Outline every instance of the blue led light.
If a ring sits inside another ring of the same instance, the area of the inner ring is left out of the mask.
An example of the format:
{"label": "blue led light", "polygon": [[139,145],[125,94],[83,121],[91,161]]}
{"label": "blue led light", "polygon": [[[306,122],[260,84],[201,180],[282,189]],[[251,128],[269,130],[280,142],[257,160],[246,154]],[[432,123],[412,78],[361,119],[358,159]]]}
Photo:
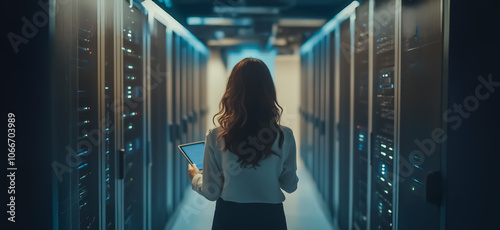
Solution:
{"label": "blue led light", "polygon": [[87,151],[89,150],[87,150],[82,152],[78,154],[77,155],[77,156],[81,156],[89,152]]}
{"label": "blue led light", "polygon": [[88,163],[86,163],[82,165],[77,168],[80,169],[88,165]]}

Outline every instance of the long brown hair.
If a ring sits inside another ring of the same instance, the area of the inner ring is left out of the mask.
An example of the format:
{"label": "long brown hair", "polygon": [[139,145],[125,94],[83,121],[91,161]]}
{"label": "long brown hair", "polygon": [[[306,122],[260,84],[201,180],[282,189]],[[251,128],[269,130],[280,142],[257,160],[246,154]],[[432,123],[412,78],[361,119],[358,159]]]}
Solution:
{"label": "long brown hair", "polygon": [[214,125],[216,116],[221,129],[217,137],[223,140],[222,151],[228,150],[238,156],[238,161],[242,167],[250,167],[254,168],[259,165],[260,160],[264,159],[273,154],[279,156],[276,152],[271,149],[279,134],[279,147],[281,150],[284,140],[284,136],[279,124],[282,112],[282,108],[277,101],[275,87],[269,70],[265,64],[261,60],[253,58],[245,58],[235,65],[228,79],[226,89],[219,106],[220,111],[214,115],[213,119]]}

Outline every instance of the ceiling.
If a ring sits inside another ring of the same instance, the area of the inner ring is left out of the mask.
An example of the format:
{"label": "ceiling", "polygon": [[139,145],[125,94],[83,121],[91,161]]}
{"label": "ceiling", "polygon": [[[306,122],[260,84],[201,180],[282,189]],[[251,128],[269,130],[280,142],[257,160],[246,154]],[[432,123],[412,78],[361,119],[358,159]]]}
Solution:
{"label": "ceiling", "polygon": [[353,0],[224,0],[155,0],[158,4],[187,28],[201,41],[208,46],[230,47],[249,46],[259,46],[264,49],[277,49],[279,54],[291,53],[317,31],[320,27]]}

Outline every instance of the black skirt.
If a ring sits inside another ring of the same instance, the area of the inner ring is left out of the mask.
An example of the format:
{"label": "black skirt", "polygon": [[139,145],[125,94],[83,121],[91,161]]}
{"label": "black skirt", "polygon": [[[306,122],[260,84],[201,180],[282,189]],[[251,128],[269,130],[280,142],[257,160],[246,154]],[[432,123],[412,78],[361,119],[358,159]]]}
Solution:
{"label": "black skirt", "polygon": [[278,204],[260,203],[239,203],[226,201],[221,198],[219,198],[216,203],[216,207],[213,221],[212,230],[280,230],[285,230],[287,229],[284,211],[282,202]]}

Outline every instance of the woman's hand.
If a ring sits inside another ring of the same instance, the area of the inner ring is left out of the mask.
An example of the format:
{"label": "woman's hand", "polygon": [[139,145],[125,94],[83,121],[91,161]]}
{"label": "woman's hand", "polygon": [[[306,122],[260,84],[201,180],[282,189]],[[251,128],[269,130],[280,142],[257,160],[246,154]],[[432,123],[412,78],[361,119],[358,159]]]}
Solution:
{"label": "woman's hand", "polygon": [[194,176],[198,174],[198,173],[202,173],[202,171],[199,171],[195,164],[188,164],[188,174],[190,179],[192,180]]}

